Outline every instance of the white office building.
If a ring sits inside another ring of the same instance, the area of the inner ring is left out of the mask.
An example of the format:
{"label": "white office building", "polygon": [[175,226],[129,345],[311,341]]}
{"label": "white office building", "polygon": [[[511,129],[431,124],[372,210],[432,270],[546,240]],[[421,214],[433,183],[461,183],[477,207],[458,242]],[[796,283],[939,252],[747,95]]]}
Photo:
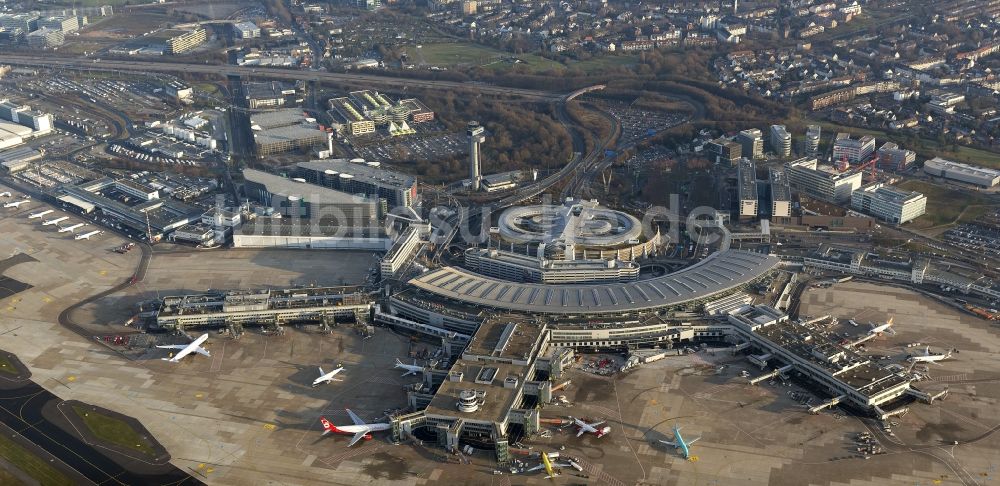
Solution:
{"label": "white office building", "polygon": [[875,141],[874,137],[868,136],[863,136],[858,139],[853,139],[847,134],[838,134],[833,146],[833,160],[838,161],[845,160],[853,165],[870,159],[875,152]]}
{"label": "white office building", "polygon": [[905,191],[888,186],[880,182],[876,182],[867,185],[853,192],[851,198],[851,205],[853,209],[874,216],[878,219],[894,224],[903,224],[924,214],[926,209],[927,197],[917,192]]}
{"label": "white office building", "polygon": [[852,171],[839,173],[831,168],[819,168],[817,159],[806,157],[785,164],[785,170],[790,184],[811,197],[818,199],[835,203],[845,203],[851,200],[851,194],[861,186],[862,180],[862,172]]}
{"label": "white office building", "polygon": [[779,157],[790,157],[792,145],[791,136],[784,125],[772,125],[770,129],[770,141],[773,152]]}
{"label": "white office building", "polygon": [[924,163],[924,169],[925,173],[934,176],[942,177],[983,187],[992,187],[1000,183],[1000,171],[950,161],[936,156],[935,158],[928,160]]}

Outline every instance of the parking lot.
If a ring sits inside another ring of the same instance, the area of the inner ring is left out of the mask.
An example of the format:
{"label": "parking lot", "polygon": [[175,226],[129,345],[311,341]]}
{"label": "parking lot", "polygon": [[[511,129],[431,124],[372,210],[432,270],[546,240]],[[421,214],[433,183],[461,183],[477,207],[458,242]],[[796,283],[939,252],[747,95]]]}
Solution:
{"label": "parking lot", "polygon": [[[436,131],[420,132],[414,135],[401,138],[384,138],[380,141],[354,147],[355,152],[361,157],[370,160],[381,160],[395,163],[422,160],[438,160],[468,153],[468,145],[465,135],[461,133],[443,133]],[[422,124],[415,124],[414,127],[418,127]]]}
{"label": "parking lot", "polygon": [[622,134],[619,140],[619,145],[630,144],[666,129],[680,124],[687,119],[687,115],[677,112],[670,112],[646,109],[637,107],[632,104],[620,103],[612,103],[607,106],[608,112],[621,122]]}

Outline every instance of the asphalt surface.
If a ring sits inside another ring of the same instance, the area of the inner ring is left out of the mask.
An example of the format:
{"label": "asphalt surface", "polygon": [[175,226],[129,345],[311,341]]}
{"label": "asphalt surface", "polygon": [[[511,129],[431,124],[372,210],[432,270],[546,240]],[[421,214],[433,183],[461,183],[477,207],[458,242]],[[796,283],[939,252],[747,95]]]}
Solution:
{"label": "asphalt surface", "polygon": [[110,485],[195,485],[204,483],[172,465],[150,466],[154,473],[142,473],[127,470],[82,441],[79,437],[66,431],[48,420],[42,413],[43,406],[52,401],[61,402],[59,398],[32,381],[26,381],[22,388],[0,389],[0,421],[18,433],[94,483]]}

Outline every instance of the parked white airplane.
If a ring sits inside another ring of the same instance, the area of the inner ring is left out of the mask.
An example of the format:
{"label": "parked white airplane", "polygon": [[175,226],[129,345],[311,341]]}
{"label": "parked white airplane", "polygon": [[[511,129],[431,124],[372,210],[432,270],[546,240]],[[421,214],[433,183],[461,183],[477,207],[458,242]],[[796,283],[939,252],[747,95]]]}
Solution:
{"label": "parked white airplane", "polygon": [[58,231],[59,233],[70,232],[75,232],[75,230],[86,225],[85,223],[78,223],[73,225],[65,227],[61,227]]}
{"label": "parked white airplane", "polygon": [[897,333],[892,329],[893,323],[893,318],[891,318],[886,322],[877,326],[873,323],[869,322],[870,327],[869,334],[880,334],[884,332],[894,335]]}
{"label": "parked white airplane", "polygon": [[70,218],[68,216],[64,216],[62,217],[56,218],[49,220],[43,222],[42,224],[43,226],[56,225],[63,221],[64,221]]}
{"label": "parked white airplane", "polygon": [[929,346],[927,346],[924,351],[923,355],[915,355],[908,358],[911,363],[932,363],[937,365],[941,364],[937,362],[951,358],[952,350],[950,350],[944,354],[931,354],[929,350]]}
{"label": "parked white airplane", "polygon": [[22,205],[30,201],[28,200],[19,200],[21,201],[16,201],[5,203],[3,207],[6,208],[17,208]]}
{"label": "parked white airplane", "polygon": [[328,383],[335,381],[343,381],[343,380],[334,378],[337,374],[344,370],[343,366],[338,366],[337,368],[327,373],[320,366],[319,369],[320,376],[313,381],[312,386],[315,387],[321,384]]}
{"label": "parked white airplane", "polygon": [[54,210],[50,209],[39,212],[30,214],[28,218],[29,219],[37,219],[41,218],[50,213],[54,212]]}
{"label": "parked white airplane", "polygon": [[73,239],[77,240],[81,240],[85,239],[88,240],[92,237],[94,236],[102,233],[102,231],[96,230],[84,234],[78,235]]}
{"label": "parked white airplane", "polygon": [[416,358],[413,365],[409,365],[402,363],[397,357],[394,369],[402,369],[407,371],[401,376],[415,375],[423,371],[424,367],[417,365]]}
{"label": "parked white airplane", "polygon": [[9,192],[2,192],[1,194],[0,192],[0,197],[10,197],[13,195]]}
{"label": "parked white airplane", "polygon": [[611,429],[610,426],[605,426],[600,428],[596,428],[605,423],[605,421],[601,421],[593,423],[587,423],[577,418],[573,418],[575,424],[578,428],[577,438],[581,436],[585,433],[590,433],[599,438],[609,433]]}
{"label": "parked white airplane", "polygon": [[156,348],[167,349],[179,349],[180,351],[171,358],[162,358],[163,360],[176,363],[186,356],[194,352],[201,354],[207,357],[211,356],[208,350],[200,346],[208,339],[208,333],[202,335],[189,344],[185,345],[160,345]]}
{"label": "parked white airplane", "polygon": [[371,433],[390,429],[391,425],[388,423],[374,423],[370,424],[366,423],[362,420],[354,413],[349,409],[345,409],[355,425],[341,426],[335,426],[324,417],[320,417],[324,429],[323,436],[331,433],[335,433],[347,435],[354,435],[347,447],[352,446],[362,439],[369,440],[373,439]]}

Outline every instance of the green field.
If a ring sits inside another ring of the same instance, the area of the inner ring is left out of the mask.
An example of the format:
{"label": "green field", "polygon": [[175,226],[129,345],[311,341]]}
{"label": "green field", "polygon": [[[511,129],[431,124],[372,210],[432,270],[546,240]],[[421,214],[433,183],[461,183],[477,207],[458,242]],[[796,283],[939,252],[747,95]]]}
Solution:
{"label": "green field", "polygon": [[415,62],[423,62],[429,65],[441,67],[466,66],[480,66],[498,71],[503,71],[515,69],[528,73],[553,72],[564,71],[570,68],[577,69],[587,74],[596,74],[622,66],[632,66],[639,60],[636,55],[600,55],[584,61],[570,61],[564,64],[537,54],[528,53],[518,54],[503,51],[487,46],[463,42],[457,43],[434,43],[424,44],[419,49],[414,46],[408,47],[407,51]]}
{"label": "green field", "polygon": [[486,46],[464,43],[441,43],[439,44],[425,44],[420,48],[414,48],[414,57],[418,60],[423,59],[427,64],[438,66],[446,66],[468,64],[483,65],[509,54]]}
{"label": "green field", "polygon": [[81,417],[88,428],[98,439],[130,449],[137,451],[149,456],[156,456],[155,452],[147,439],[143,437],[127,423],[117,418],[102,414],[93,410],[86,406],[77,405],[72,408]]}
{"label": "green field", "polygon": [[978,193],[941,186],[918,180],[908,180],[898,184],[898,188],[920,192],[928,198],[926,213],[909,224],[915,229],[925,229],[943,226],[948,226],[974,220],[990,209],[990,199]]}
{"label": "green field", "polygon": [[[41,485],[63,485],[70,486],[74,484],[70,478],[41,458],[31,453],[31,452],[4,435],[0,434],[0,456],[15,467],[35,480]],[[0,481],[5,477],[0,474]],[[5,480],[2,484],[8,484]]]}

